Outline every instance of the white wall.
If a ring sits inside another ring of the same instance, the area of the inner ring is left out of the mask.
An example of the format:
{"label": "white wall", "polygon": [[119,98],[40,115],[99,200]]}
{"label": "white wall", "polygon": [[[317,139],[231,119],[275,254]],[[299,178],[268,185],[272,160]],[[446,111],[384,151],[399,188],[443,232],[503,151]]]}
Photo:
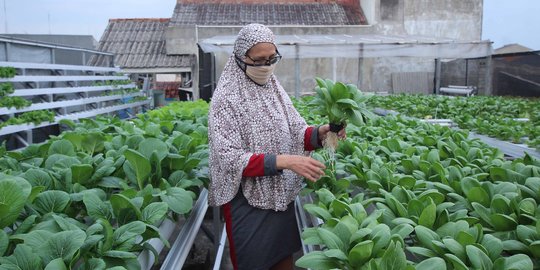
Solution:
{"label": "white wall", "polygon": [[369,25],[373,25],[377,23],[379,19],[377,15],[377,8],[379,0],[361,0],[360,3],[361,6]]}

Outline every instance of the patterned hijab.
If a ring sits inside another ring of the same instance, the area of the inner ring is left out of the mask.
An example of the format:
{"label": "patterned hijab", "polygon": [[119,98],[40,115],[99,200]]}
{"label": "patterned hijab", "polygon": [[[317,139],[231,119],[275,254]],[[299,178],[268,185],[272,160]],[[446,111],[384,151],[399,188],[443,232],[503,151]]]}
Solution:
{"label": "patterned hijab", "polygon": [[209,114],[209,144],[210,152],[209,163],[211,179],[209,189],[209,204],[216,206],[222,205],[233,199],[239,190],[240,184],[243,193],[249,204],[255,207],[283,211],[287,209],[287,205],[292,202],[302,187],[302,178],[288,169],[281,174],[275,176],[253,177],[242,177],[242,173],[250,158],[254,154],[289,154],[304,155],[304,135],[307,125],[305,121],[294,108],[290,99],[273,74],[265,86],[256,85],[235,62],[234,55],[242,58],[250,48],[258,43],[265,42],[274,43],[274,35],[270,29],[260,24],[250,24],[241,29],[235,42],[233,54],[229,59],[220,78],[212,99]]}

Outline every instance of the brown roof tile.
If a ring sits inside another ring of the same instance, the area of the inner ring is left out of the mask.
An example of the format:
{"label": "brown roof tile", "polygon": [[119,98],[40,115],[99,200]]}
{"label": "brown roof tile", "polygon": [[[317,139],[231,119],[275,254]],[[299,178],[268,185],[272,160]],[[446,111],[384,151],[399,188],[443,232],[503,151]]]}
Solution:
{"label": "brown roof tile", "polygon": [[[115,54],[115,65],[125,68],[165,68],[190,67],[193,57],[189,55],[167,55],[165,47],[165,30],[169,23],[169,19],[157,18],[138,18],[134,19],[111,19],[99,43],[98,50],[113,53]],[[105,56],[94,57],[90,60],[92,65],[102,65],[108,60]]]}
{"label": "brown roof tile", "polygon": [[271,3],[262,3],[255,1],[251,3],[244,2],[236,3],[229,1],[203,1],[203,3],[190,3],[178,2],[175,8],[173,16],[171,20],[171,25],[244,25],[250,23],[261,23],[267,25],[363,25],[368,23],[360,6],[354,1],[331,1],[311,2],[305,1],[301,3],[283,3],[279,4]]}

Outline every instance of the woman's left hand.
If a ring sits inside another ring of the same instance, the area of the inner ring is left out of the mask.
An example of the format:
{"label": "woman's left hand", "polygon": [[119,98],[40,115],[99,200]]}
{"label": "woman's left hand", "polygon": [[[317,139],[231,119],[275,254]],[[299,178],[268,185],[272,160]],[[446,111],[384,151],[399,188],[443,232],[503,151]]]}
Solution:
{"label": "woman's left hand", "polygon": [[[323,141],[326,137],[328,133],[329,131],[330,133],[330,125],[328,124],[327,124],[320,126],[318,129],[318,135],[321,141]],[[343,128],[337,133],[339,139],[345,139],[346,137],[346,123]]]}

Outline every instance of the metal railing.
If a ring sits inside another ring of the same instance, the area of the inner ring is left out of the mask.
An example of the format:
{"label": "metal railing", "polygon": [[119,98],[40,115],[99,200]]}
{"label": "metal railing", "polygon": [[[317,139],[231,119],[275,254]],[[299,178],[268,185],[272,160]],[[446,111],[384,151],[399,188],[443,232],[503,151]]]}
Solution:
{"label": "metal railing", "polygon": [[[44,49],[48,49],[48,63],[53,64],[67,64],[65,63],[57,63],[57,56],[62,52],[76,52],[80,53],[79,58],[80,62],[77,62],[78,65],[87,65],[89,60],[92,55],[101,55],[111,58],[108,62],[108,66],[114,66],[114,54],[103,52],[96,50],[89,49],[57,44],[23,39],[5,36],[0,36],[0,45],[0,49],[3,49],[5,54],[5,59],[0,58],[0,61],[10,61],[21,62],[17,59],[26,57],[23,55],[28,53],[28,49],[34,48],[35,50]],[[30,57],[22,61],[29,62],[32,58]]]}

